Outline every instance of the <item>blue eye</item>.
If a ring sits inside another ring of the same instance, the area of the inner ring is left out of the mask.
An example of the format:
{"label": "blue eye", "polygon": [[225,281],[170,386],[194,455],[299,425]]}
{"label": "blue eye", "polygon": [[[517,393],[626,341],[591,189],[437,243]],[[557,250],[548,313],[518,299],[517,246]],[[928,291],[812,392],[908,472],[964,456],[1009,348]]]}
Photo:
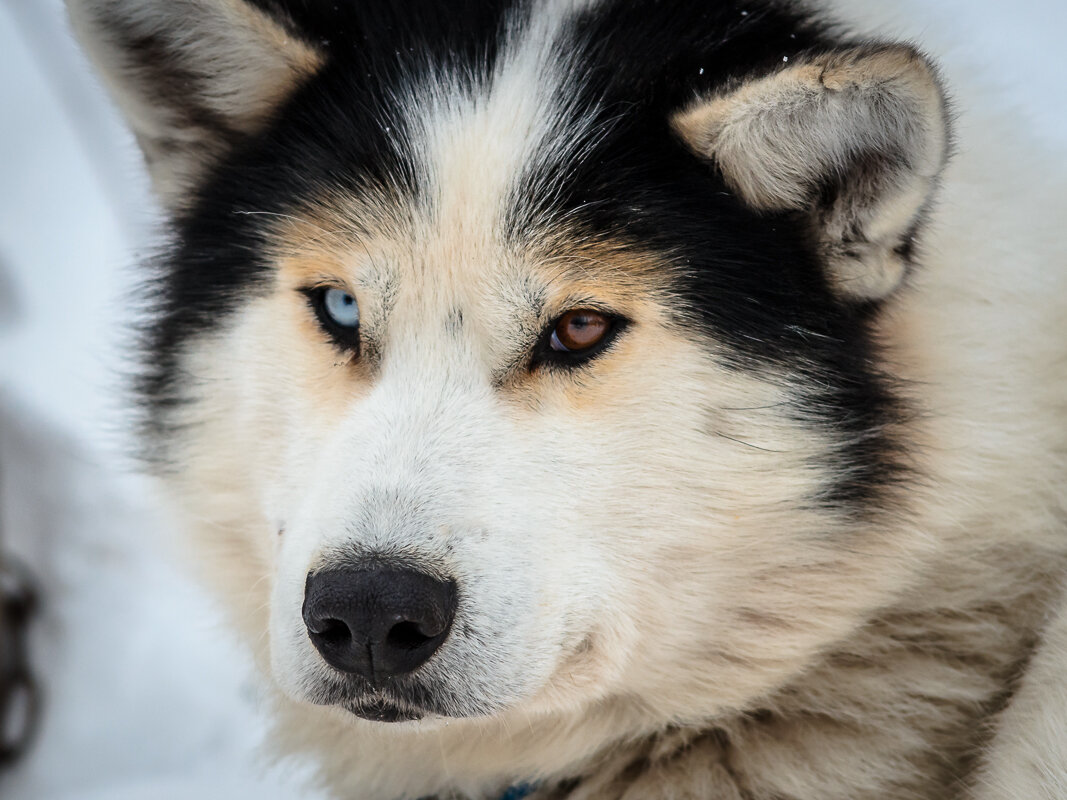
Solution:
{"label": "blue eye", "polygon": [[339,288],[319,285],[304,288],[299,291],[304,294],[322,329],[334,342],[339,347],[347,352],[358,356],[360,352],[360,315],[358,302],[353,295]]}
{"label": "blue eye", "polygon": [[360,320],[359,307],[355,298],[343,290],[335,288],[325,289],[322,300],[324,311],[335,324],[344,328],[357,328]]}

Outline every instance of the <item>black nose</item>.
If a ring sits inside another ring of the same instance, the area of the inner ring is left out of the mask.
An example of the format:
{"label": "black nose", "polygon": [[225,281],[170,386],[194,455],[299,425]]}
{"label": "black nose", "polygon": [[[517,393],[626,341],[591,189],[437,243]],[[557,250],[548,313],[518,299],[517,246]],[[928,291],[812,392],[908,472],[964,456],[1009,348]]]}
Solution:
{"label": "black nose", "polygon": [[428,660],[447,637],[456,611],[456,588],[454,580],[446,582],[412,569],[336,569],[309,574],[306,582],[303,616],[311,640],[327,663],[341,671],[360,675],[373,683],[412,672]]}

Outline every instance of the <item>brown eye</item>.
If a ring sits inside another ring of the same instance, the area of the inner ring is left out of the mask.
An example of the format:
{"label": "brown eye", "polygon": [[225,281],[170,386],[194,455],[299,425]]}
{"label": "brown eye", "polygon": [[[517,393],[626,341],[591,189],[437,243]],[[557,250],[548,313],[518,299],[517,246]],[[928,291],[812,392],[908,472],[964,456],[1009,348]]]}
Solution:
{"label": "brown eye", "polygon": [[577,309],[568,312],[559,318],[551,335],[550,344],[552,350],[560,352],[575,352],[589,349],[602,341],[612,327],[609,318],[599,312],[588,309]]}

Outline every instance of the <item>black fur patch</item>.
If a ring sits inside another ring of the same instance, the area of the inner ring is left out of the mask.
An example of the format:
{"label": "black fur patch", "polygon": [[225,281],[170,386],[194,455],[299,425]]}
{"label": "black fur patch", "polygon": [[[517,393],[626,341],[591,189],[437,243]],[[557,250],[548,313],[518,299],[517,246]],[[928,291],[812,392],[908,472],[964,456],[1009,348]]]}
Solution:
{"label": "black fur patch", "polygon": [[[606,0],[583,13],[567,32],[582,80],[572,101],[575,115],[598,115],[580,161],[542,164],[552,174],[517,176],[508,227],[517,240],[544,230],[545,220],[566,220],[569,226],[662,253],[674,272],[680,320],[692,320],[731,351],[730,367],[785,375],[799,388],[794,413],[806,423],[824,429],[836,472],[815,503],[858,512],[902,475],[898,449],[886,428],[901,418],[901,406],[880,374],[868,326],[876,308],[842,302],[830,291],[805,220],[790,214],[754,214],[729,191],[717,171],[695,156],[670,129],[670,116],[697,96],[749,75],[768,71],[801,53],[829,49],[841,41],[830,28],[784,2],[657,2],[653,0]],[[413,85],[438,75],[488,76],[496,57],[508,3],[468,1],[435,5],[383,0],[323,4],[306,0],[254,0],[328,54],[326,66],[280,110],[272,127],[255,138],[239,141],[199,193],[189,213],[177,222],[177,242],[162,278],[158,316],[150,331],[148,371],[142,387],[157,424],[183,384],[176,352],[190,336],[217,325],[245,296],[270,282],[271,274],[261,256],[269,214],[299,214],[302,200],[333,186],[357,194],[373,187],[417,199],[422,188],[414,156],[407,151],[404,117],[391,103]],[[525,196],[523,186],[554,185],[546,196]]]}

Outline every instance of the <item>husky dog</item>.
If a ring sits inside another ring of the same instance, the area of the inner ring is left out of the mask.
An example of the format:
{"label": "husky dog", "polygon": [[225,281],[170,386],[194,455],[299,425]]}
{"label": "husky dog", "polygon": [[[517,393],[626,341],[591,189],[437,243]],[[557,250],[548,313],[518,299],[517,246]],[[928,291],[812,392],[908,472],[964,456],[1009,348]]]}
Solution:
{"label": "husky dog", "polygon": [[911,45],[858,39],[820,12],[787,0],[468,0],[419,4],[389,0],[68,0],[75,27],[131,124],[172,222],[173,239],[150,282],[156,298],[141,385],[147,457],[183,514],[204,567],[277,690],[278,737],[286,750],[312,752],[338,797],[360,800],[529,797],[541,800],[822,800],[1067,797],[1067,618],[1055,615],[1067,564],[1067,293],[1062,202],[984,121],[953,143],[953,117],[936,67]]}

